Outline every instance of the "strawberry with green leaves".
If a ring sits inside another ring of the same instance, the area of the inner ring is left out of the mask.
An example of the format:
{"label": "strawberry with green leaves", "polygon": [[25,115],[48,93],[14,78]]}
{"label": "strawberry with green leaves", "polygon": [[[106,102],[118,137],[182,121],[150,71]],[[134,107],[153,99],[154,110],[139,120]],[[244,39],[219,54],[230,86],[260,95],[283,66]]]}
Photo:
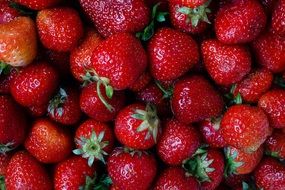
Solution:
{"label": "strawberry with green leaves", "polygon": [[266,154],[271,156],[274,157],[281,159],[285,159],[285,135],[284,131],[276,130],[274,130],[271,136],[266,140],[265,145],[265,152]]}

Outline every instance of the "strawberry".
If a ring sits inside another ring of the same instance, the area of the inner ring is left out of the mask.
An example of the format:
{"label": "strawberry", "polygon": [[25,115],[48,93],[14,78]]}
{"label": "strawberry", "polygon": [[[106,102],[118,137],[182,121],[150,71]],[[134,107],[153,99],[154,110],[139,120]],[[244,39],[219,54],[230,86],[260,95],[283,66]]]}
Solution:
{"label": "strawberry", "polygon": [[266,15],[261,4],[256,0],[235,0],[227,4],[221,8],[218,12],[216,16],[215,25],[216,34],[218,39],[222,42],[228,44],[234,44],[251,42],[253,40],[259,35],[264,28],[266,24]]}
{"label": "strawberry", "polygon": [[282,38],[276,35],[269,33],[265,33],[255,40],[252,44],[252,48],[258,63],[264,67],[270,70],[275,73],[285,71],[285,39]]}
{"label": "strawberry", "polygon": [[71,153],[72,147],[72,139],[70,134],[66,131],[56,124],[47,119],[37,119],[31,129],[27,138],[26,139],[24,144],[26,149],[39,161],[45,163],[55,163],[59,162],[63,160]]}
{"label": "strawberry", "polygon": [[33,20],[28,17],[18,17],[13,20],[9,22],[0,25],[0,42],[1,46],[0,57],[0,61],[15,67],[22,66],[26,66],[32,62],[36,56],[37,50],[36,32],[36,28]]}
{"label": "strawberry", "polygon": [[17,102],[22,105],[27,107],[32,106],[39,106],[45,104],[49,101],[56,89],[58,84],[58,75],[55,69],[47,63],[43,62],[39,62],[28,66],[22,69],[18,75],[11,81],[10,90],[12,95]]}
{"label": "strawberry", "polygon": [[163,132],[157,146],[157,151],[159,156],[163,161],[164,162],[170,165],[181,165],[184,160],[192,156],[196,151],[199,148],[200,144],[199,134],[197,130],[192,126],[183,124],[174,119],[166,121],[163,131]]}
{"label": "strawberry", "polygon": [[48,112],[49,117],[55,121],[62,124],[67,125],[72,125],[77,123],[80,119],[81,114],[79,102],[79,95],[76,89],[70,88],[66,88],[66,91],[64,88],[60,88],[59,92],[49,101]]}
{"label": "strawberry", "polygon": [[56,190],[71,189],[86,189],[83,187],[87,188],[89,184],[86,183],[86,180],[94,175],[95,171],[95,166],[91,167],[87,164],[86,160],[78,156],[73,156],[59,163],[55,166],[54,177],[54,189]]}
{"label": "strawberry", "polygon": [[178,167],[171,167],[173,168],[168,168],[163,171],[159,176],[155,184],[154,189],[155,190],[171,190],[175,189],[180,190],[199,190],[199,184],[197,180],[194,177],[187,175],[183,169]]}
{"label": "strawberry", "polygon": [[249,51],[244,46],[238,45],[226,45],[214,39],[213,39],[203,41],[202,45],[202,49],[203,59],[207,70],[210,75],[217,84],[223,85],[227,86],[239,81],[246,75],[248,74],[251,69],[251,56]]}
{"label": "strawberry", "polygon": [[12,68],[9,66],[5,64],[2,64],[2,66],[0,62],[2,73],[0,75],[0,93],[3,94],[10,94],[10,89],[11,81],[12,81],[14,77],[16,77],[18,73],[18,69],[14,68]]}
{"label": "strawberry", "polygon": [[272,16],[271,15],[274,9],[275,5],[277,1],[278,0],[260,0],[264,8],[267,13],[268,16]]}
{"label": "strawberry", "polygon": [[285,166],[276,160],[272,158],[264,158],[256,169],[254,173],[254,175],[258,188],[266,190],[271,190],[275,189],[276,190],[280,190],[284,189],[285,185]]}
{"label": "strawberry", "polygon": [[197,44],[192,37],[180,32],[173,29],[167,28],[163,28],[156,32],[156,33],[152,38],[148,46],[148,51],[150,58],[150,63],[151,71],[152,75],[155,79],[164,81],[165,80],[173,80],[183,75],[196,64],[199,60],[199,52]]}
{"label": "strawberry", "polygon": [[273,81],[273,77],[272,73],[268,70],[263,68],[256,70],[252,72],[236,85],[236,87],[233,92],[235,96],[239,93],[244,101],[256,103],[261,96],[270,89],[271,85]]}
{"label": "strawberry", "polygon": [[214,89],[212,85],[202,76],[197,75],[195,76],[187,77],[176,82],[174,86],[173,95],[171,102],[172,110],[175,117],[180,121],[186,124],[189,124],[193,122],[198,122],[203,120],[207,118],[218,116],[222,112],[224,104],[222,99],[218,92]]}
{"label": "strawberry", "polygon": [[260,108],[252,106],[246,105],[234,105],[229,108],[224,115],[221,122],[221,127],[222,135],[227,144],[231,146],[235,147],[249,153],[256,151],[271,133],[271,129],[269,126],[269,122],[266,115]]}
{"label": "strawberry", "polygon": [[150,83],[152,78],[151,74],[147,71],[145,71],[129,88],[131,90],[135,92],[138,92],[142,90]]}
{"label": "strawberry", "polygon": [[82,157],[88,159],[88,164],[90,167],[93,163],[95,159],[101,161],[105,164],[104,156],[108,155],[112,150],[114,143],[114,137],[112,129],[106,124],[97,121],[92,119],[89,119],[83,123],[77,128],[75,136],[75,141],[77,149],[73,150],[73,153],[77,155],[82,155]]}
{"label": "strawberry", "polygon": [[192,8],[195,8],[204,4],[208,1],[206,0],[170,0],[170,3],[183,5],[184,6]]}
{"label": "strawberry", "polygon": [[275,130],[274,130],[271,136],[266,140],[265,145],[265,150],[268,155],[278,158],[283,159],[285,159],[285,137],[284,139],[285,133],[283,131]]}
{"label": "strawberry", "polygon": [[48,106],[47,104],[43,104],[43,105],[36,106],[32,106],[28,107],[28,112],[29,112],[31,116],[36,117],[40,117],[46,115]]}
{"label": "strawberry", "polygon": [[70,65],[69,61],[70,57],[70,53],[68,52],[61,52],[50,50],[46,50],[44,53],[47,58],[48,62],[54,66],[58,71],[62,80],[64,80],[68,78],[70,74]]}
{"label": "strawberry", "polygon": [[34,10],[40,10],[52,7],[61,2],[63,0],[15,0],[15,2],[19,3],[19,4],[27,7]]}
{"label": "strawberry", "polygon": [[107,163],[107,167],[108,173],[113,183],[117,185],[120,189],[127,190],[131,190],[135,189],[140,190],[146,190],[150,188],[152,181],[153,181],[157,171],[157,164],[154,156],[145,152],[135,151],[129,151],[125,149],[121,148],[116,148],[112,153],[109,158]]}
{"label": "strawberry", "polygon": [[274,9],[273,8],[272,21],[272,26],[271,26],[274,33],[283,37],[285,37],[285,22],[284,24],[285,16],[285,0],[278,0],[276,5]]}
{"label": "strawberry", "polygon": [[20,151],[16,153],[12,156],[12,157],[7,168],[6,176],[5,181],[7,190],[8,189],[21,189],[42,190],[51,190],[52,188],[52,182],[45,169],[37,160],[28,153],[24,151]]}
{"label": "strawberry", "polygon": [[[12,154],[8,153],[4,154],[0,154],[0,176],[5,176],[6,174],[7,168],[11,158]],[[0,186],[1,188],[1,183]]]}
{"label": "strawberry", "polygon": [[148,24],[150,15],[150,11],[144,2],[144,0],[135,0],[121,1],[91,0],[79,0],[80,3],[84,11],[91,19],[102,36],[107,37],[116,33],[128,32],[133,33],[137,32],[143,29]]}
{"label": "strawberry", "polygon": [[285,128],[285,90],[281,89],[275,89],[277,90],[273,90],[269,91],[266,93],[259,99],[258,106],[264,110],[264,111],[267,115],[268,116],[271,127],[276,128]]}
{"label": "strawberry", "polygon": [[7,23],[11,21],[17,17],[20,16],[19,10],[18,12],[17,10],[12,8],[11,6],[10,8],[10,4],[9,1],[5,0],[1,0],[3,1],[0,1],[0,24],[2,24]]}
{"label": "strawberry", "polygon": [[156,142],[160,133],[160,122],[156,112],[156,108],[150,104],[145,105],[145,104],[134,103],[120,110],[116,118],[115,123],[115,133],[117,138],[121,143],[130,148],[137,149],[148,149],[155,145]]}
{"label": "strawberry", "polygon": [[47,9],[39,11],[36,19],[39,36],[42,43],[46,48],[58,51],[69,51],[76,47],[78,41],[83,35],[83,29],[82,22],[77,11],[71,8],[64,7],[60,8]]}
{"label": "strawberry", "polygon": [[232,188],[240,186],[244,182],[250,181],[251,174],[250,176],[250,174],[246,174],[236,175],[232,174],[234,175],[230,175],[225,178],[225,184]]}

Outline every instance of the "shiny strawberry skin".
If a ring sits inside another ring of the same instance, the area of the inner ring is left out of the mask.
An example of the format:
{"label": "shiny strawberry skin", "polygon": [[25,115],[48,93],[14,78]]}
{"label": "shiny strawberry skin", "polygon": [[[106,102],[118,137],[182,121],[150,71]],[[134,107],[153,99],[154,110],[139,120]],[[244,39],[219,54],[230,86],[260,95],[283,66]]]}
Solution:
{"label": "shiny strawberry skin", "polygon": [[222,99],[218,92],[214,88],[204,77],[197,75],[182,79],[176,82],[174,86],[174,90],[173,95],[171,102],[172,110],[175,117],[180,121],[184,123],[188,124],[201,121],[207,118],[218,116],[222,112],[224,104]]}
{"label": "shiny strawberry skin", "polygon": [[42,43],[46,48],[51,49],[57,51],[69,51],[76,47],[79,40],[83,35],[83,25],[81,20],[77,11],[71,8],[64,7],[62,8],[58,8],[46,9],[39,12],[36,19],[38,31],[39,36]]}
{"label": "shiny strawberry skin", "polygon": [[231,44],[246,43],[251,41],[255,39],[261,32],[264,28],[266,23],[266,15],[261,4],[256,0],[235,0],[221,8],[218,12],[216,16],[215,25],[216,34],[218,39],[222,42],[227,44]]}
{"label": "shiny strawberry skin", "polygon": [[61,2],[63,0],[15,0],[15,2],[16,2],[31,9],[36,10],[40,10],[52,7]]}
{"label": "shiny strawberry skin", "polygon": [[283,131],[275,130],[274,131],[270,137],[266,140],[265,145],[265,149],[266,153],[273,156],[281,159],[285,159],[285,133]]}
{"label": "shiny strawberry skin", "polygon": [[206,0],[170,0],[170,3],[175,4],[173,3],[178,4],[188,7],[193,8],[194,8],[202,5],[206,3],[208,1]]}
{"label": "shiny strawberry skin", "polygon": [[265,114],[261,108],[255,107],[247,105],[234,105],[227,110],[222,119],[221,124],[222,135],[227,144],[247,152],[251,152],[256,151],[271,133],[271,129],[269,125],[269,122]]}
{"label": "shiny strawberry skin", "polygon": [[192,37],[180,32],[173,29],[167,28],[163,28],[158,30],[151,40],[148,46],[148,51],[150,58],[150,63],[151,71],[152,75],[155,79],[163,81],[168,80],[173,80],[183,75],[196,64],[199,60],[199,52],[197,44]]}
{"label": "shiny strawberry skin", "polygon": [[250,72],[251,68],[251,56],[248,50],[244,46],[238,45],[226,45],[214,39],[213,39],[203,41],[202,46],[202,50],[203,58],[206,68],[208,72],[215,82],[221,85],[227,86],[239,81],[246,75]]}
{"label": "shiny strawberry skin", "polygon": [[8,153],[4,154],[0,154],[0,176],[5,176],[6,174],[7,168],[11,158],[12,154]]}
{"label": "shiny strawberry skin", "polygon": [[10,5],[9,1],[3,0],[0,3],[0,24],[3,24],[11,21],[20,15],[20,14],[17,10],[10,7]]}
{"label": "shiny strawberry skin", "polygon": [[283,0],[278,0],[276,5],[274,9],[273,8],[272,21],[272,30],[273,30],[275,34],[280,36],[285,37],[285,26],[284,22],[285,18],[285,1]]}
{"label": "shiny strawberry skin", "polygon": [[16,101],[20,104],[24,106],[31,106],[42,105],[48,103],[48,102],[55,91],[58,85],[59,80],[58,75],[56,70],[47,63],[43,62],[39,62],[41,63],[36,63],[22,69],[18,75],[18,76],[14,78],[11,82],[10,90],[12,95]]}
{"label": "shiny strawberry skin", "polygon": [[12,157],[7,168],[6,176],[5,181],[7,190],[8,189],[21,189],[44,190],[52,190],[52,182],[45,169],[37,160],[28,153],[24,151],[20,151],[20,152],[15,153]]}
{"label": "shiny strawberry skin", "polygon": [[132,33],[137,32],[143,29],[148,24],[150,16],[150,12],[149,8],[145,5],[144,0],[115,1],[95,0],[96,1],[90,0],[80,0],[80,3],[84,11],[91,19],[102,36],[107,37],[116,33],[120,33],[125,32]]}
{"label": "shiny strawberry skin", "polygon": [[68,157],[71,152],[72,148],[72,141],[71,134],[64,129],[60,128],[59,124],[54,123],[48,119],[37,119],[33,125],[29,134],[24,143],[25,147],[35,158],[41,162],[46,163],[56,163],[61,161]]}
{"label": "shiny strawberry skin", "polygon": [[54,188],[55,190],[74,189],[78,189],[82,186],[85,185],[85,178],[88,176],[93,177],[93,176],[95,172],[95,167],[89,167],[86,160],[85,159],[78,156],[73,156],[59,163],[55,166],[54,177]]}

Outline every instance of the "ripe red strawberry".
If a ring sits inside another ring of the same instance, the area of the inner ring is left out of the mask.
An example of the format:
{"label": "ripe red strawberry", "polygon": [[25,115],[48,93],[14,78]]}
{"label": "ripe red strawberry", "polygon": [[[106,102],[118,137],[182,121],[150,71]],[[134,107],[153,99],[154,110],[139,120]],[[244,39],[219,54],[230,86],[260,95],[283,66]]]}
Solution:
{"label": "ripe red strawberry", "polygon": [[208,1],[206,0],[170,0],[170,3],[175,4],[179,4],[187,7],[194,8],[195,8],[204,4]]}
{"label": "ripe red strawberry", "polygon": [[165,80],[173,80],[183,75],[196,64],[199,60],[199,52],[198,47],[196,43],[192,37],[180,32],[173,29],[167,28],[163,28],[156,32],[156,33],[152,38],[148,46],[148,51],[150,58],[150,63],[151,71],[152,75],[155,79],[164,81]]}
{"label": "ripe red strawberry", "polygon": [[266,190],[274,190],[272,189],[280,190],[284,189],[285,185],[285,166],[276,160],[272,158],[264,158],[261,162],[257,168],[254,173],[254,175],[258,188]]}
{"label": "ripe red strawberry", "polygon": [[202,45],[202,49],[203,59],[207,70],[210,75],[216,83],[227,86],[239,81],[246,75],[250,72],[251,66],[251,56],[249,51],[244,46],[238,45],[226,45],[214,39],[212,39],[203,41]]}
{"label": "ripe red strawberry", "polygon": [[221,8],[218,12],[216,16],[215,25],[216,34],[218,39],[222,42],[228,44],[246,43],[251,41],[255,39],[261,32],[264,28],[266,24],[266,15],[261,4],[256,0],[235,0],[227,4]]}
{"label": "ripe red strawberry", "polygon": [[65,159],[71,153],[72,147],[72,139],[70,134],[65,130],[61,128],[56,124],[47,119],[38,119],[34,123],[28,136],[25,141],[25,147],[35,158],[41,162],[46,163],[56,163],[61,161]]}
{"label": "ripe red strawberry", "polygon": [[15,67],[21,66],[25,66],[29,64],[33,61],[36,56],[37,51],[36,32],[36,28],[33,20],[28,17],[18,17],[13,20],[7,23],[0,25],[0,42],[1,46],[0,57],[0,61]]}
{"label": "ripe red strawberry", "polygon": [[272,29],[274,33],[283,37],[285,37],[285,21],[284,23],[285,17],[285,0],[278,0],[276,5],[274,9],[273,8],[272,21]]}
{"label": "ripe red strawberry", "polygon": [[163,132],[157,146],[157,151],[159,156],[163,161],[164,162],[170,165],[181,165],[184,160],[187,159],[193,155],[199,147],[200,145],[199,133],[198,132],[193,126],[183,124],[178,121],[174,119],[173,119],[166,122],[164,127],[163,128]]}
{"label": "ripe red strawberry", "polygon": [[128,106],[120,110],[116,118],[115,123],[115,133],[118,140],[124,145],[130,148],[137,149],[148,149],[155,145],[159,137],[160,131],[160,122],[157,116],[156,109],[152,104],[146,104],[148,105],[136,103]]}
{"label": "ripe red strawberry", "polygon": [[222,98],[219,94],[204,77],[197,75],[182,79],[176,82],[174,86],[173,95],[171,104],[173,113],[176,118],[180,121],[184,123],[189,124],[193,122],[198,122],[211,117],[219,116],[223,109],[224,104]]}
{"label": "ripe red strawberry", "polygon": [[56,190],[71,189],[83,189],[89,185],[89,184],[86,183],[87,178],[91,179],[94,175],[95,171],[95,166],[91,167],[87,164],[86,160],[78,156],[73,156],[57,164],[55,168],[54,177],[54,189]]}
{"label": "ripe red strawberry", "polygon": [[285,90],[281,89],[275,89],[277,90],[272,90],[266,93],[259,99],[258,106],[264,110],[264,111],[267,115],[268,116],[271,127],[276,128],[285,128]]}
{"label": "ripe red strawberry", "polygon": [[227,110],[222,119],[221,123],[221,127],[222,135],[227,144],[231,146],[235,147],[249,153],[256,151],[271,133],[271,129],[269,126],[269,122],[264,112],[260,108],[252,106],[246,105],[234,105]]}
{"label": "ripe red strawberry", "polygon": [[251,176],[250,174],[246,174],[236,175],[232,174],[234,175],[230,175],[225,178],[225,184],[232,188],[240,186],[243,182],[251,181],[250,180]]}
{"label": "ripe red strawberry", "polygon": [[260,97],[266,92],[269,90],[273,81],[273,77],[272,73],[268,70],[263,68],[256,70],[252,72],[246,77],[236,85],[236,87],[233,92],[235,96],[239,93],[244,101],[249,102],[253,102],[253,103],[257,102]]}
{"label": "ripe red strawberry", "polygon": [[254,41],[252,45],[253,50],[258,63],[275,73],[285,71],[285,39],[282,38],[276,35],[270,33],[266,33],[261,36]]}
{"label": "ripe red strawberry", "polygon": [[6,154],[0,154],[0,176],[5,176],[6,174],[7,168],[11,158],[12,154],[8,153],[4,153]]}
{"label": "ripe red strawberry", "polygon": [[52,190],[52,182],[45,169],[37,160],[28,153],[24,151],[20,151],[20,152],[15,153],[12,157],[7,168],[7,170],[5,178],[6,188],[9,189],[20,189],[43,190]]}
{"label": "ripe red strawberry", "polygon": [[145,71],[136,81],[136,82],[132,84],[129,88],[131,90],[135,92],[138,92],[142,90],[150,83],[152,78],[151,74],[147,71]]}
{"label": "ripe red strawberry", "polygon": [[157,164],[154,156],[145,152],[123,150],[123,148],[116,148],[110,156],[108,160],[107,167],[108,173],[113,183],[117,185],[120,189],[127,190],[135,190],[133,189],[142,190],[147,190],[150,188],[151,184],[154,179],[156,175],[157,169]]}
{"label": "ripe red strawberry", "polygon": [[61,2],[63,0],[15,0],[15,2],[19,3],[19,4],[27,7],[31,9],[38,10],[40,10],[52,7]]}
{"label": "ripe red strawberry", "polygon": [[82,22],[78,14],[75,10],[71,8],[64,7],[60,8],[46,9],[39,12],[36,19],[38,30],[39,36],[42,43],[46,48],[58,51],[69,51],[76,47],[78,40],[82,37],[83,33],[83,29]]}
{"label": "ripe red strawberry", "polygon": [[0,0],[0,24],[3,24],[11,21],[17,17],[21,15],[20,14],[17,10],[12,8],[11,6],[10,8],[10,2],[6,0],[2,0],[1,2]]}
{"label": "ripe red strawberry", "polygon": [[107,124],[99,122],[95,120],[91,119],[89,119],[83,123],[77,128],[75,136],[75,141],[77,149],[73,150],[73,153],[77,155],[82,155],[82,157],[88,159],[88,165],[90,166],[93,164],[94,160],[99,160],[105,163],[104,156],[108,155],[113,150],[114,140],[114,135],[112,130]]}
{"label": "ripe red strawberry", "polygon": [[28,111],[31,116],[35,117],[39,117],[43,116],[47,114],[47,110],[48,106],[47,104],[43,104],[43,105],[36,106],[32,106],[28,107]]}
{"label": "ripe red strawberry", "polygon": [[116,33],[128,32],[132,33],[137,32],[143,29],[148,24],[150,16],[150,12],[149,8],[145,5],[144,0],[115,1],[97,0],[80,0],[80,3],[84,11],[91,19],[102,36],[107,37]]}
{"label": "ripe red strawberry", "polygon": [[1,66],[0,67],[4,66],[4,68],[1,73],[0,76],[0,93],[3,94],[10,94],[10,89],[11,81],[12,81],[14,77],[16,77],[18,73],[18,69],[14,68],[9,67],[11,66],[5,65],[1,65],[1,63],[0,64]]}
{"label": "ripe red strawberry", "polygon": [[266,140],[265,145],[265,150],[267,154],[280,159],[285,159],[285,135],[284,131],[274,130],[273,134]]}
{"label": "ripe red strawberry", "polygon": [[171,190],[175,189],[180,190],[199,190],[199,184],[197,180],[194,177],[187,175],[183,169],[178,167],[171,167],[173,168],[168,168],[163,171],[159,176],[154,186],[154,190]]}
{"label": "ripe red strawberry", "polygon": [[66,125],[72,125],[77,123],[80,119],[81,114],[79,102],[79,95],[76,89],[70,88],[60,88],[59,92],[50,100],[48,108],[48,114],[50,118],[59,123]]}
{"label": "ripe red strawberry", "polygon": [[22,105],[27,107],[32,106],[39,106],[45,104],[49,101],[56,89],[58,85],[58,75],[55,69],[48,64],[49,63],[41,62],[40,63],[36,63],[22,69],[17,77],[13,78],[11,82],[10,89],[12,95],[17,102]]}
{"label": "ripe red strawberry", "polygon": [[82,75],[83,77],[86,73],[86,69],[90,67],[91,65],[91,57],[93,52],[96,48],[102,41],[103,40],[101,36],[95,31],[89,28],[85,36],[82,43],[77,47],[72,50],[70,56],[70,68],[73,75],[77,80],[82,81],[83,81]]}

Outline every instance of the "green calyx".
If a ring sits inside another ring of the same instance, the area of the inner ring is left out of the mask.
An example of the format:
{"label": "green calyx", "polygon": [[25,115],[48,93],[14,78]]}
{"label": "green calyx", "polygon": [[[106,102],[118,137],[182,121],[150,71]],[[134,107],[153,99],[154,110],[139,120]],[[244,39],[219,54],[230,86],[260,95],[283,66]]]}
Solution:
{"label": "green calyx", "polygon": [[131,155],[132,157],[136,155],[140,156],[139,157],[143,155],[141,154],[145,154],[148,155],[148,152],[134,149],[127,147],[118,147],[115,152],[114,155],[117,156],[123,153],[127,153]]}
{"label": "green calyx", "polygon": [[0,178],[0,190],[6,190],[5,179],[5,177],[1,175]]}
{"label": "green calyx", "polygon": [[8,152],[13,150],[15,147],[14,148],[14,143],[12,142],[11,142],[4,144],[0,144],[0,154],[4,154]]}
{"label": "green calyx", "polygon": [[96,172],[93,178],[89,176],[86,176],[85,179],[85,184],[78,189],[81,190],[109,190],[109,188],[112,183],[112,181],[110,177],[106,175],[102,175],[99,179]]}
{"label": "green calyx", "polygon": [[172,86],[167,89],[164,88],[159,81],[156,80],[155,83],[159,89],[163,92],[163,99],[168,99],[172,97],[173,93],[173,86]]}
{"label": "green calyx", "polygon": [[237,174],[237,168],[241,167],[244,163],[243,162],[239,162],[235,161],[238,155],[238,152],[235,150],[232,152],[230,147],[225,148],[224,150],[226,161],[225,167],[224,174],[226,177],[234,174]]}
{"label": "green calyx", "polygon": [[66,92],[63,88],[60,88],[58,93],[54,96],[54,98],[49,101],[48,109],[48,113],[49,113],[53,116],[57,115],[61,117],[63,115],[64,109],[63,111],[63,106],[66,101],[68,96]]}
{"label": "green calyx", "polygon": [[225,97],[228,101],[228,106],[234,105],[238,105],[243,103],[242,97],[240,93],[237,93],[236,97],[234,94],[235,89],[236,90],[237,85],[235,84],[233,85],[232,86],[229,93],[224,95]]}
{"label": "green calyx", "polygon": [[135,113],[131,116],[134,118],[140,120],[142,120],[142,122],[137,129],[137,132],[142,132],[147,130],[148,131],[145,137],[145,140],[147,140],[152,136],[155,143],[157,142],[157,138],[159,127],[160,120],[159,120],[155,106],[151,104],[147,104],[145,110],[141,110],[139,109],[135,110]]}
{"label": "green calyx", "polygon": [[285,81],[283,77],[284,76],[278,75],[274,78],[274,84],[275,84],[281,87],[281,88],[285,88]]}
{"label": "green calyx", "polygon": [[104,156],[108,155],[103,149],[109,145],[109,142],[107,141],[103,141],[103,140],[105,133],[104,131],[101,131],[97,137],[97,135],[93,130],[90,137],[91,138],[80,137],[80,139],[76,139],[76,141],[80,146],[80,148],[73,150],[73,153],[77,155],[82,155],[82,157],[88,159],[88,165],[91,166],[93,165],[95,159],[102,161],[105,164]]}
{"label": "green calyx", "polygon": [[202,21],[211,24],[211,23],[208,18],[207,14],[211,13],[211,10],[207,7],[210,5],[211,1],[212,0],[209,0],[204,4],[195,8],[184,7],[178,8],[178,10],[177,11],[183,14],[187,15],[187,19],[186,22],[189,23],[191,22],[192,26],[197,27],[197,26],[201,20]]}
{"label": "green calyx", "polygon": [[105,93],[106,95],[110,100],[113,96],[114,90],[112,86],[110,85],[110,81],[109,79],[105,77],[101,77],[97,74],[95,70],[86,70],[86,74],[83,76],[81,76],[83,80],[84,81],[83,86],[85,86],[90,83],[97,82],[97,84],[96,88],[98,96],[101,101],[110,112],[113,112],[114,110],[114,109],[107,101],[102,94],[101,90],[100,88],[102,84],[105,88]]}
{"label": "green calyx", "polygon": [[0,77],[3,73],[5,75],[9,74],[12,68],[11,66],[1,61],[0,62]]}
{"label": "green calyx", "polygon": [[265,154],[272,157],[279,159],[280,159],[279,153],[277,152],[265,151]]}

